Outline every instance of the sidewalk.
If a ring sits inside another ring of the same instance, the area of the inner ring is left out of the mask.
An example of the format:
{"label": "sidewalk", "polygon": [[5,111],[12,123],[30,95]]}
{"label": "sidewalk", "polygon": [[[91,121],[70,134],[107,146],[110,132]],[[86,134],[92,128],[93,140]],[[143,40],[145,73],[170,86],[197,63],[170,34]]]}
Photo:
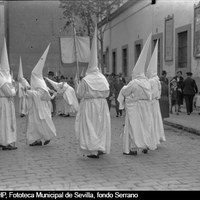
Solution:
{"label": "sidewalk", "polygon": [[192,114],[189,115],[188,116],[185,108],[182,108],[181,110],[182,112],[177,115],[175,114],[177,113],[170,114],[170,117],[164,119],[164,124],[169,125],[175,127],[179,129],[183,129],[184,130],[195,134],[200,135],[200,114],[199,116],[197,110],[194,110]]}

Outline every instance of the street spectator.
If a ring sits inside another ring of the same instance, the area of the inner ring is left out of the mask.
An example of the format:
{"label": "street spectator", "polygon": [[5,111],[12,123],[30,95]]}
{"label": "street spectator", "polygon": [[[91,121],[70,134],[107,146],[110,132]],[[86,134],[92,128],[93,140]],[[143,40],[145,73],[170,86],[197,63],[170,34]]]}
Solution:
{"label": "street spectator", "polygon": [[161,98],[159,99],[161,114],[163,119],[166,118],[170,117],[169,116],[169,92],[168,85],[166,84],[167,83],[162,80],[164,79],[160,79],[161,87]]}
{"label": "street spectator", "polygon": [[187,78],[183,81],[183,94],[185,99],[187,114],[190,115],[193,111],[193,101],[195,94],[199,93],[198,92],[198,89],[195,81],[192,77],[192,73],[190,72],[185,73],[187,74]]}
{"label": "street spectator", "polygon": [[177,115],[179,115],[178,108],[179,93],[179,89],[177,85],[177,83],[175,79],[174,78],[171,82],[170,91],[171,103],[170,112],[172,115],[173,111],[173,106],[175,109],[175,111]]}
{"label": "street spectator", "polygon": [[167,72],[164,70],[163,69],[160,79],[160,81],[163,81],[168,87],[169,81],[167,77]]}
{"label": "street spectator", "polygon": [[117,99],[120,91],[125,84],[124,83],[122,80],[123,79],[120,79],[119,75],[116,75],[115,78],[114,85],[114,89],[113,87],[114,91],[115,104],[116,112],[116,117],[122,116],[122,111],[123,110],[119,109],[119,103]]}
{"label": "street spectator", "polygon": [[111,108],[113,98],[114,100],[113,91],[113,79],[111,75],[107,75],[106,77],[109,84],[110,89],[109,96],[105,99],[107,99],[107,104],[108,102],[109,111]]}
{"label": "street spectator", "polygon": [[177,75],[175,77],[174,76],[172,80],[175,79],[177,83],[178,91],[178,103],[177,101],[178,105],[178,112],[181,112],[181,105],[183,105],[183,84],[184,78],[182,76],[182,71],[177,71]]}
{"label": "street spectator", "polygon": [[122,82],[124,83],[125,86],[126,82],[126,81],[123,75],[121,74],[123,73],[119,73],[119,79],[123,81]]}

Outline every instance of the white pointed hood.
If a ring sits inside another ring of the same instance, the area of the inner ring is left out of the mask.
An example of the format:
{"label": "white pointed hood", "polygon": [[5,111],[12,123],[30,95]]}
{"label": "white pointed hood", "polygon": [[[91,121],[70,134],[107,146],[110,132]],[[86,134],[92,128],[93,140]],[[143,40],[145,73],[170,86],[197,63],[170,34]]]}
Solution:
{"label": "white pointed hood", "polygon": [[93,38],[91,52],[90,57],[90,61],[86,72],[86,76],[83,78],[92,89],[93,90],[101,91],[105,91],[109,90],[109,85],[107,80],[103,74],[99,71],[98,65],[97,48],[97,26],[95,26],[95,30]]}
{"label": "white pointed hood", "polygon": [[44,78],[53,86],[53,88],[57,91],[59,90],[59,86],[63,83],[62,82],[58,83],[52,80],[47,77]]}
{"label": "white pointed hood", "polygon": [[18,82],[19,82],[25,87],[30,87],[30,85],[26,79],[24,78],[23,74],[22,63],[21,58],[20,56],[20,61],[18,73]]}
{"label": "white pointed hood", "polygon": [[158,42],[157,40],[155,47],[150,61],[147,69],[146,75],[148,78],[152,78],[157,76],[157,72],[158,56]]}
{"label": "white pointed hood", "polygon": [[144,76],[145,71],[145,67],[147,56],[148,53],[151,40],[151,38],[152,34],[150,34],[148,38],[147,39],[147,40],[137,61],[134,68],[133,67],[132,75],[132,79],[134,79],[138,77],[139,76]]}
{"label": "white pointed hood", "polygon": [[86,73],[86,75],[93,72],[99,71],[98,64],[97,48],[97,26],[95,26],[94,36],[93,37],[91,50],[90,53],[91,51],[90,55],[90,59]]}
{"label": "white pointed hood", "polygon": [[1,81],[0,86],[0,87],[5,83],[7,82],[12,83],[12,77],[11,77],[9,64],[7,50],[6,41],[4,37],[4,42],[2,52],[1,58],[0,71],[0,80],[1,78],[0,83]]}
{"label": "white pointed hood", "polygon": [[31,74],[31,87],[32,89],[41,88],[48,92],[49,89],[48,88],[43,78],[43,70],[47,55],[49,50],[50,44],[49,44],[45,51],[36,65]]}

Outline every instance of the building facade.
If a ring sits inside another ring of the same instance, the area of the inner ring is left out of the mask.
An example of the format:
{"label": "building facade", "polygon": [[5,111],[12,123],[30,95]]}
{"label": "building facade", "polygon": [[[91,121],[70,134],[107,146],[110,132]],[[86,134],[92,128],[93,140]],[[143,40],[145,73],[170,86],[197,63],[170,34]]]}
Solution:
{"label": "building facade", "polygon": [[160,75],[163,70],[167,71],[167,77],[173,77],[178,69],[183,72],[183,77],[189,71],[193,72],[193,77],[196,79],[200,87],[200,47],[200,7],[199,0],[158,0],[154,1],[148,0],[130,0],[112,14],[108,23],[101,22],[101,26],[106,26],[106,30],[104,34],[104,61],[105,67],[104,71],[108,73],[123,73],[128,78],[130,78],[132,70],[135,64],[145,42],[150,33],[152,33],[152,51],[157,40],[159,40],[158,61],[158,74]]}

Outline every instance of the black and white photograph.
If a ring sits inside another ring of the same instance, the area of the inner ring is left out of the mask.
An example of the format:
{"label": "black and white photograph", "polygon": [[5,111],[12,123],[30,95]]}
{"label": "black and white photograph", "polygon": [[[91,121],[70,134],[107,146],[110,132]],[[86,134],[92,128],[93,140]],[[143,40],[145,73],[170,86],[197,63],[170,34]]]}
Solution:
{"label": "black and white photograph", "polygon": [[[200,0],[14,0],[1,0],[0,5],[0,198],[4,199],[17,198],[93,198],[142,199],[150,197],[156,197],[156,192],[200,191],[200,44]],[[153,190],[154,194],[147,195],[149,191]],[[163,196],[168,193],[158,194]]]}

